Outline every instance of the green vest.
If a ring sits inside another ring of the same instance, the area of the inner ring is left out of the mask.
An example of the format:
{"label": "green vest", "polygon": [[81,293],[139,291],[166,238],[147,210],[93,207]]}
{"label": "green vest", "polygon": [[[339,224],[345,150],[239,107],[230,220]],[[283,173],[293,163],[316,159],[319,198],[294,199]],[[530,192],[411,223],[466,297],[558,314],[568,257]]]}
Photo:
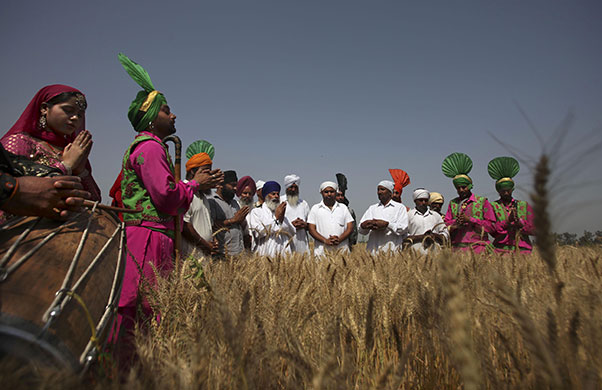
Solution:
{"label": "green vest", "polygon": [[[503,221],[507,220],[508,216],[506,208],[503,204],[496,202],[498,201],[494,201],[489,203],[491,203],[498,221]],[[527,201],[516,201],[517,215],[519,219],[525,219],[527,215]]]}
{"label": "green vest", "polygon": [[[166,223],[173,219],[173,216],[160,212],[153,203],[149,194],[142,181],[133,169],[128,162],[132,151],[137,144],[146,141],[153,141],[159,143],[165,150],[170,169],[173,173],[174,169],[166,146],[152,137],[147,135],[137,136],[124,155],[122,168],[123,178],[121,183],[122,195],[122,202],[126,208],[131,209],[138,210],[138,212],[132,213],[123,213],[123,220],[126,225],[140,225],[143,221],[147,221],[161,223]],[[140,164],[144,164],[144,156],[139,154],[138,161]]]}
{"label": "green vest", "polygon": [[[475,194],[476,201],[472,205],[472,211],[471,216],[476,219],[483,220],[483,206],[486,199],[485,197],[477,196]],[[451,200],[450,205],[452,213],[453,218],[456,219],[459,213],[460,203],[460,198],[455,198]]]}

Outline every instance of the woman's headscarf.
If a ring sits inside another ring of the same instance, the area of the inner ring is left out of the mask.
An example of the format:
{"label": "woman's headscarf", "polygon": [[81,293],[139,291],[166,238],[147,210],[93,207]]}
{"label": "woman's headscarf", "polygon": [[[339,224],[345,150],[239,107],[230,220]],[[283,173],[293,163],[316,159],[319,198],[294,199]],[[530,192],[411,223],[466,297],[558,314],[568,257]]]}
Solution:
{"label": "woman's headscarf", "polygon": [[85,129],[85,119],[80,120],[80,127],[74,131],[71,135],[65,135],[57,134],[48,128],[44,129],[40,128],[39,124],[41,105],[64,92],[75,92],[85,96],[82,92],[74,88],[64,85],[56,84],[47,86],[39,90],[30,102],[17,121],[11,128],[2,138],[3,139],[11,135],[21,133],[25,133],[39,139],[43,140],[52,145],[63,148],[74,140],[79,132]]}

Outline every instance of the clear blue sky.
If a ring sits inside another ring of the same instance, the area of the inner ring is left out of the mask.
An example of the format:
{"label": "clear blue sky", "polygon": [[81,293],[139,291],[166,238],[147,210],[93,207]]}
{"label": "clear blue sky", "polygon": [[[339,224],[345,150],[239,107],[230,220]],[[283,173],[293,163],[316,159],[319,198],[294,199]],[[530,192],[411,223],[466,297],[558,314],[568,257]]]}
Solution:
{"label": "clear blue sky", "polygon": [[[490,158],[509,153],[491,134],[522,151],[521,157],[535,159],[542,148],[517,107],[521,106],[545,139],[554,139],[553,134],[571,108],[576,116],[563,151],[554,157],[562,169],[575,156],[579,164],[555,182],[570,189],[555,196],[556,231],[602,230],[601,183],[602,152],[579,158],[581,151],[602,137],[602,3],[595,1],[232,1],[20,1],[4,0],[0,6],[1,85],[0,126],[3,133],[10,128],[37,90],[46,84],[65,83],[83,90],[88,99],[87,125],[95,137],[91,161],[106,204],[110,186],[119,170],[123,153],[135,134],[126,118],[127,107],[139,89],[116,60],[120,50],[145,67],[177,116],[176,126],[185,146],[197,139],[207,139],[216,146],[215,166],[257,179],[282,181],[284,175],[294,172],[301,176],[301,195],[311,204],[319,202],[318,184],[342,171],[349,177],[351,205],[360,216],[376,199],[376,183],[389,177],[388,168],[404,168],[413,182],[404,192],[403,202],[411,205],[411,191],[418,186],[442,192],[448,201],[455,193],[450,181],[441,174],[440,163],[447,154],[460,150],[473,157],[475,192],[493,198],[497,195],[485,167]],[[530,188],[530,170],[525,163],[518,180],[523,188]],[[519,198],[526,198],[525,192],[516,191]]]}

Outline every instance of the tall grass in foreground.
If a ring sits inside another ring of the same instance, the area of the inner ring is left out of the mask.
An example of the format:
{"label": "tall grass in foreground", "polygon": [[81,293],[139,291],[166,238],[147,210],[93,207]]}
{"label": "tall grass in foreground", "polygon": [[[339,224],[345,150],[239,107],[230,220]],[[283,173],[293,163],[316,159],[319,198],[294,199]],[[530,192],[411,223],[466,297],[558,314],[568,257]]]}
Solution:
{"label": "tall grass in foreground", "polygon": [[[207,263],[205,271],[210,291],[194,276],[193,262],[186,262],[180,273],[161,281],[153,302],[161,312],[162,321],[147,332],[138,334],[139,365],[121,382],[100,377],[96,379],[97,388],[160,389],[166,388],[255,389],[441,389],[469,388],[502,389],[559,388],[592,389],[601,387],[602,353],[602,280],[601,249],[579,249],[564,247],[556,255],[558,276],[565,284],[561,301],[556,300],[546,263],[537,256],[477,256],[444,252],[437,257],[418,257],[408,253],[372,257],[361,249],[347,255],[332,256],[320,262],[298,256],[282,259],[269,259],[251,255],[232,262]],[[80,388],[82,383],[57,376],[46,378],[41,387]]]}

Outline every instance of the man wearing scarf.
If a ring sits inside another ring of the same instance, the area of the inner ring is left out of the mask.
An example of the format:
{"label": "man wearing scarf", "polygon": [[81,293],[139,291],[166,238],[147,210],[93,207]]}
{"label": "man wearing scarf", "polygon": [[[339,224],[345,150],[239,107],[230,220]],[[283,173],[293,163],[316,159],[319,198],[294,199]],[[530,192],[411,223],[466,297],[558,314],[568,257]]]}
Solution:
{"label": "man wearing scarf", "polygon": [[493,232],[495,220],[495,216],[490,203],[485,197],[477,196],[472,193],[473,184],[471,179],[468,175],[472,168],[472,160],[465,153],[452,153],[442,162],[442,171],[448,177],[452,178],[458,197],[451,200],[444,221],[449,228],[452,247],[457,250],[468,251],[472,250],[476,253],[482,253],[489,247],[489,238],[488,234]]}
{"label": "man wearing scarf", "polygon": [[266,256],[274,256],[291,253],[293,244],[292,240],[296,231],[295,227],[291,223],[285,215],[287,203],[280,201],[280,185],[274,181],[268,181],[263,186],[264,201],[261,207],[252,210],[250,216],[250,224],[249,228],[254,237],[256,245],[256,251],[259,255]]}
{"label": "man wearing scarf", "polygon": [[422,254],[427,254],[430,250],[437,249],[446,241],[449,235],[442,217],[437,213],[429,209],[427,205],[430,197],[429,193],[425,188],[420,188],[413,191],[413,196],[415,207],[408,212],[409,222],[408,230],[409,236],[405,239],[404,244],[407,244],[412,249]]}
{"label": "man wearing scarf", "polygon": [[126,225],[127,255],[126,264],[118,311],[116,334],[120,338],[117,344],[122,367],[128,365],[131,358],[133,330],[136,323],[142,324],[152,316],[152,310],[142,290],[155,287],[155,271],[166,277],[173,268],[172,258],[174,249],[174,218],[183,215],[189,207],[195,192],[215,185],[221,178],[219,172],[210,173],[197,171],[189,182],[176,182],[167,147],[162,140],[169,135],[175,133],[175,116],[171,111],[163,94],[155,89],[146,70],[120,53],[119,59],[128,74],[143,88],[132,102],[128,111],[128,117],[134,129],[138,133],[133,142],[128,148],[123,159],[121,188],[123,206],[136,212],[122,214]]}
{"label": "man wearing scarf", "polygon": [[286,211],[285,215],[296,229],[296,232],[293,241],[294,251],[298,253],[309,253],[309,246],[307,230],[307,219],[309,212],[309,206],[307,202],[299,198],[299,193],[300,177],[294,174],[291,174],[284,177],[285,194],[280,201],[287,203]]}
{"label": "man wearing scarf", "polygon": [[407,234],[408,224],[408,216],[406,207],[402,204],[392,200],[392,195],[394,188],[394,184],[392,181],[384,180],[377,185],[377,194],[380,202],[370,206],[360,220],[359,234],[369,234],[367,245],[367,250],[374,254],[380,251],[394,251],[401,248],[403,240]]}
{"label": "man wearing scarf", "polygon": [[519,172],[520,166],[517,160],[511,157],[499,157],[490,161],[488,165],[488,172],[491,178],[495,180],[495,188],[501,198],[496,201],[491,202],[496,219],[493,245],[497,253],[508,253],[518,251],[529,254],[532,250],[532,245],[529,236],[534,234],[533,212],[530,205],[525,201],[517,200],[513,197],[513,193],[515,186],[513,179]]}
{"label": "man wearing scarf", "polygon": [[250,211],[250,207],[246,206],[240,207],[238,203],[234,198],[236,193],[238,180],[236,172],[232,170],[224,171],[224,179],[222,184],[217,186],[216,193],[209,200],[210,209],[214,227],[214,234],[219,244],[217,257],[220,258],[235,256],[241,253],[244,249],[244,241],[243,236],[246,229],[246,218]]}

